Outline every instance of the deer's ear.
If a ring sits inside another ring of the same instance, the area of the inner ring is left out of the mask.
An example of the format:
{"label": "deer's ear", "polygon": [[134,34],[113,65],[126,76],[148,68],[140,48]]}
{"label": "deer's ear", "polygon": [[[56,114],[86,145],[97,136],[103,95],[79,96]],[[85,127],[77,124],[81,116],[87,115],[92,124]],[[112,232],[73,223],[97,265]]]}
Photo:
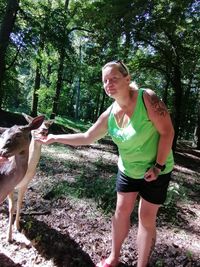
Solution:
{"label": "deer's ear", "polygon": [[7,130],[9,128],[4,127],[0,127],[0,134],[1,134]]}
{"label": "deer's ear", "polygon": [[29,123],[28,127],[30,130],[34,130],[40,127],[43,122],[45,118],[45,116],[43,115],[41,115],[37,117],[33,119],[34,120],[30,123]]}
{"label": "deer's ear", "polygon": [[22,113],[22,114],[28,123],[31,123],[32,122],[34,118],[24,113]]}

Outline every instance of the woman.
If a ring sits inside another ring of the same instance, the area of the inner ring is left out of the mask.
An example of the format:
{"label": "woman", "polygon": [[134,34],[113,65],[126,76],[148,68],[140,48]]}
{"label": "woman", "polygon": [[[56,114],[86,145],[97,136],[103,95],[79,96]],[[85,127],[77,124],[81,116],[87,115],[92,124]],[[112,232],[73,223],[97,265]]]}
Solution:
{"label": "woman", "polygon": [[134,83],[131,83],[129,72],[126,66],[120,61],[113,61],[106,64],[102,69],[102,77],[104,89],[107,95],[114,99],[114,103],[99,117],[95,124],[84,133],[55,135],[49,135],[44,139],[39,139],[39,143],[50,144],[55,142],[72,145],[88,145],[101,138],[109,133],[118,147],[119,153],[117,181],[116,183],[117,195],[117,200],[115,213],[112,219],[112,246],[110,256],[97,264],[97,267],[114,267],[118,265],[119,261],[121,246],[128,233],[130,225],[130,216],[133,210],[137,196],[141,196],[138,210],[139,220],[137,240],[138,254],[138,267],[143,267],[147,266],[150,255],[156,239],[156,218],[159,207],[165,200],[170,177],[174,162],[171,150],[174,132],[171,120],[168,112],[164,104],[156,95],[152,90],[138,89]]}

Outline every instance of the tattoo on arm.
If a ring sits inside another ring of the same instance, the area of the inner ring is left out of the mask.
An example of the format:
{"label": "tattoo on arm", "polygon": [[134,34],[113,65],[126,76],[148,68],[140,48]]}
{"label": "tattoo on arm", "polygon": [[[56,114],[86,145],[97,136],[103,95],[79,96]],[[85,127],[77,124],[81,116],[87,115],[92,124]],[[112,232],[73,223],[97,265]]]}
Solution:
{"label": "tattoo on arm", "polygon": [[154,94],[151,98],[151,105],[154,111],[160,115],[161,116],[165,117],[167,113],[167,109],[164,103],[155,95]]}

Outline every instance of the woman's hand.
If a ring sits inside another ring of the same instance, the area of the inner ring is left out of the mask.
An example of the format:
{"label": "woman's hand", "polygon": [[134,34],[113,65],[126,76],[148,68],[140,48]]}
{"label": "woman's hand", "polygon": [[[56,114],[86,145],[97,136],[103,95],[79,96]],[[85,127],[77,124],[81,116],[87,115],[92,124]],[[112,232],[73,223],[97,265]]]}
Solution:
{"label": "woman's hand", "polygon": [[41,136],[36,136],[35,135],[34,140],[41,144],[45,144],[47,145],[51,144],[55,142],[55,136],[52,134],[48,134],[50,135],[44,136],[39,135]]}
{"label": "woman's hand", "polygon": [[144,175],[144,179],[148,182],[150,182],[156,180],[158,176],[161,171],[161,170],[157,168],[154,166],[153,166],[149,169],[148,169]]}

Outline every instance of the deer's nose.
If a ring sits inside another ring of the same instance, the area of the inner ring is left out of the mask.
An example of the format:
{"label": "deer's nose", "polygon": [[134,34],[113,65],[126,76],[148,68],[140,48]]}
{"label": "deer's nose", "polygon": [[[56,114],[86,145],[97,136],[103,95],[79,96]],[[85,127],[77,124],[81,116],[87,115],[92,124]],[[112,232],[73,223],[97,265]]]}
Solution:
{"label": "deer's nose", "polygon": [[0,156],[4,157],[8,157],[6,156],[8,151],[7,149],[0,149]]}
{"label": "deer's nose", "polygon": [[0,162],[3,162],[8,160],[6,157],[0,156]]}

